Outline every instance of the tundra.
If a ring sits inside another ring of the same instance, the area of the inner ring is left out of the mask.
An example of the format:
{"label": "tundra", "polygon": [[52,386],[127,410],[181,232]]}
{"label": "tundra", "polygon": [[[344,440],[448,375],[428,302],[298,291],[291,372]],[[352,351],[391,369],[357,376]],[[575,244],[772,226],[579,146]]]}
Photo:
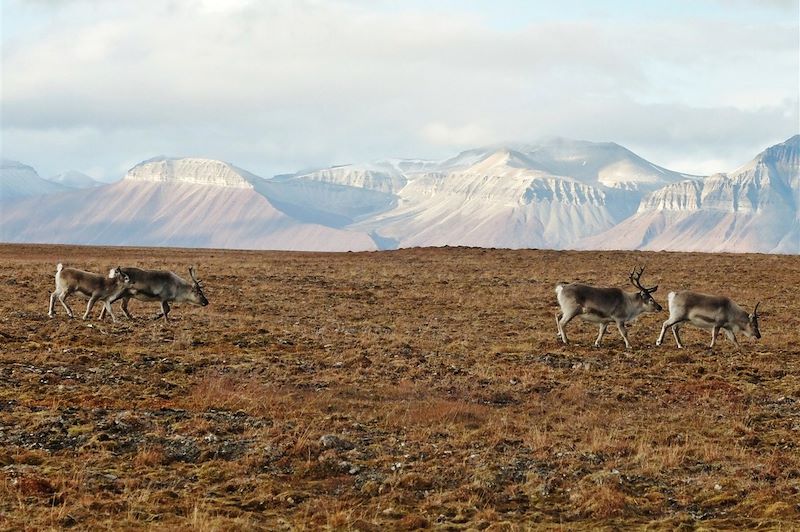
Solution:
{"label": "tundra", "polygon": [[51,293],[48,314],[51,318],[55,316],[55,303],[56,297],[61,302],[69,317],[73,318],[73,313],[66,301],[67,297],[73,293],[77,292],[89,298],[88,304],[83,319],[88,319],[94,305],[98,300],[104,302],[104,311],[106,309],[114,322],[116,319],[111,309],[110,301],[124,291],[130,284],[130,278],[118,268],[112,269],[108,277],[72,268],[64,268],[62,263],[58,263],[55,278],[56,289]]}
{"label": "tundra", "polygon": [[629,276],[630,282],[637,288],[638,292],[627,292],[617,288],[604,288],[575,283],[557,285],[555,290],[561,310],[556,316],[558,335],[564,344],[568,344],[565,327],[576,315],[585,321],[599,323],[599,333],[594,345],[599,346],[606,331],[608,324],[614,322],[624,340],[627,349],[631,347],[627,336],[626,323],[635,319],[641,314],[647,312],[658,312],[663,309],[654,299],[651,294],[657,290],[658,286],[647,288],[642,285],[640,281],[644,268],[642,267],[637,271],[635,267]]}
{"label": "tundra", "polygon": [[728,297],[711,295],[689,291],[669,292],[668,297],[669,318],[663,323],[656,345],[661,345],[667,328],[671,326],[678,348],[684,348],[679,335],[679,327],[684,322],[688,322],[700,328],[710,329],[712,334],[710,348],[714,347],[718,333],[721,329],[738,350],[742,350],[736,338],[735,333],[740,331],[749,337],[761,338],[758,323],[758,307],[760,303],[756,303],[752,314],[749,314]]}
{"label": "tundra", "polygon": [[120,272],[127,276],[130,280],[129,285],[111,299],[110,303],[122,298],[122,310],[126,317],[133,318],[128,310],[128,301],[133,298],[143,301],[156,301],[161,303],[161,312],[155,318],[164,317],[165,321],[169,321],[170,303],[178,303],[185,302],[200,306],[207,306],[209,303],[203,291],[202,282],[196,278],[194,267],[190,266],[189,271],[192,282],[187,282],[171,271],[147,270],[131,267],[119,268]]}

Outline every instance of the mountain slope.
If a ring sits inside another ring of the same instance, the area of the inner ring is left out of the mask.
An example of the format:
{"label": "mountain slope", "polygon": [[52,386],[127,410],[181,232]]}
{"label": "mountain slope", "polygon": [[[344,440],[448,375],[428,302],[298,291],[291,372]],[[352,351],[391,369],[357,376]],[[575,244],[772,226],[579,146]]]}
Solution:
{"label": "mountain slope", "polygon": [[649,162],[623,147],[613,142],[592,142],[555,137],[533,144],[496,145],[463,152],[457,156],[442,163],[442,168],[454,170],[466,167],[474,167],[476,163],[490,159],[498,153],[507,153],[512,156],[510,166],[537,170],[549,175],[560,176],[568,176],[589,185],[630,190],[647,191],[691,177],[658,166]]}
{"label": "mountain slope", "polygon": [[33,168],[17,161],[3,159],[0,163],[0,203],[7,202],[30,196],[63,192],[69,190],[67,187],[41,178]]}
{"label": "mountain slope", "polygon": [[493,247],[559,247],[582,236],[595,233],[612,226],[618,218],[614,194],[568,179],[544,175],[536,171],[494,165],[492,169],[470,167],[461,172],[421,174],[417,176],[400,192],[398,207],[354,226],[392,240],[400,247],[448,245],[463,245]]}
{"label": "mountain slope", "polygon": [[581,241],[578,246],[585,249],[638,249],[659,250],[800,253],[800,135],[796,135],[785,142],[768,148],[741,168],[729,174],[716,174],[704,179],[686,181],[667,186],[654,192],[644,199],[637,213],[610,230]]}
{"label": "mountain slope", "polygon": [[101,186],[104,184],[81,172],[71,170],[56,175],[49,178],[48,181],[73,189],[89,188],[92,187]]}
{"label": "mountain slope", "polygon": [[385,246],[469,245],[493,247],[568,247],[581,238],[604,231],[634,213],[642,195],[663,185],[683,180],[686,176],[655,166],[617,144],[551,139],[538,144],[495,145],[465,151],[452,158],[441,161],[397,160],[376,162],[368,165],[345,165],[293,176],[293,183],[324,182],[357,190],[379,191],[395,198],[376,199],[369,216],[351,215],[354,229],[369,231]]}
{"label": "mountain slope", "polygon": [[7,241],[312,250],[359,250],[419,246],[459,245],[514,248],[653,249],[716,251],[800,253],[800,135],[783,143],[770,147],[735,172],[702,178],[674,172],[654,165],[617,144],[551,139],[535,144],[510,144],[471,149],[445,160],[396,159],[312,170],[265,180],[231,164],[207,159],[157,157],[136,165],[119,183],[69,192],[38,177],[33,169],[19,163],[4,164],[3,183],[16,185],[13,199],[0,208],[0,239]]}
{"label": "mountain slope", "polygon": [[164,158],[145,162],[133,168],[123,180],[115,184],[52,196],[38,196],[21,201],[0,213],[0,239],[10,242],[36,242],[157,246],[202,247],[334,251],[375,249],[375,244],[368,235],[299,221],[278,210],[262,195],[256,192],[251,181],[259,178],[225,163],[201,159],[186,159],[174,160]]}

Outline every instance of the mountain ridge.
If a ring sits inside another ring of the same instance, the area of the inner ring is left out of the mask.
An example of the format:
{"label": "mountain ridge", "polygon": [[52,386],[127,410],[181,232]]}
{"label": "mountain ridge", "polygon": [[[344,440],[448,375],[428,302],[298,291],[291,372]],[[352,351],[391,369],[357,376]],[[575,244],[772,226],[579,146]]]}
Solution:
{"label": "mountain ridge", "polygon": [[[98,231],[110,241],[134,245],[203,245],[203,239],[217,247],[272,249],[357,250],[420,246],[460,245],[507,248],[701,250],[800,253],[800,170],[800,134],[769,147],[733,172],[699,176],[677,172],[655,165],[616,143],[553,138],[537,143],[505,143],[469,149],[442,160],[390,159],[320,168],[264,179],[231,163],[197,157],[153,157],[132,167],[121,182],[96,188],[123,197],[122,203],[137,208],[122,210],[154,236],[138,229],[130,234]],[[83,226],[55,213],[68,212],[80,220],[80,215],[66,204],[102,201],[86,189],[66,194],[32,194],[0,211],[0,235],[4,240],[68,242],[70,238],[91,239]],[[103,211],[105,217],[92,217],[96,233],[104,221],[128,228],[117,212]],[[180,217],[166,209],[171,194],[180,199]],[[60,220],[57,225],[31,218],[35,211]],[[157,209],[143,201],[145,185],[154,187],[151,192]],[[15,162],[33,182],[34,169]],[[116,204],[115,196],[101,199]]]}
{"label": "mountain ridge", "polygon": [[609,230],[580,241],[577,246],[582,249],[626,249],[708,251],[800,253],[800,211],[797,206],[800,195],[800,135],[796,135],[782,143],[768,147],[748,162],[729,174],[719,173],[697,180],[689,180],[659,189],[643,199],[637,213]]}

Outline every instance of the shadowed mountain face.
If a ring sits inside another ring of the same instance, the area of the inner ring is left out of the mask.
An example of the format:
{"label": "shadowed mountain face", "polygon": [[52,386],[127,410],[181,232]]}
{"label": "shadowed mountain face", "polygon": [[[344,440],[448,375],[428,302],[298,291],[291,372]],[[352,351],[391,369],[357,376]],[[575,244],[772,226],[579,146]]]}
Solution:
{"label": "shadowed mountain face", "polygon": [[[65,193],[32,192],[26,200],[5,203],[0,211],[0,236],[4,241],[312,250],[356,250],[419,246],[461,245],[511,248],[666,249],[800,253],[798,222],[798,147],[800,135],[766,150],[737,171],[704,178],[677,173],[654,165],[617,144],[554,139],[537,144],[500,145],[468,150],[444,161],[392,160],[339,166],[265,179],[224,162],[205,159],[154,158],[136,166],[119,183]],[[17,174],[3,172],[4,180],[18,184]]]}

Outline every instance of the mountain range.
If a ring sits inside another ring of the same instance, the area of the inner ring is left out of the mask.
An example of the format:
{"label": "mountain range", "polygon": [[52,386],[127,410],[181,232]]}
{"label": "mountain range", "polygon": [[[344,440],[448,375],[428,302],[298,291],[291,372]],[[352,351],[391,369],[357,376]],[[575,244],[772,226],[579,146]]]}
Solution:
{"label": "mountain range", "polygon": [[390,159],[371,163],[342,165],[264,179],[231,164],[210,159],[157,157],[136,165],[117,183],[101,184],[84,175],[70,171],[45,181],[29,166],[4,159],[0,173],[0,241],[332,251],[391,249],[400,247],[456,245],[515,248],[689,250],[800,254],[800,134],[782,143],[768,148],[734,172],[703,177],[675,172],[649,162],[620,145],[555,138],[532,144],[493,145],[466,151],[446,160]]}

